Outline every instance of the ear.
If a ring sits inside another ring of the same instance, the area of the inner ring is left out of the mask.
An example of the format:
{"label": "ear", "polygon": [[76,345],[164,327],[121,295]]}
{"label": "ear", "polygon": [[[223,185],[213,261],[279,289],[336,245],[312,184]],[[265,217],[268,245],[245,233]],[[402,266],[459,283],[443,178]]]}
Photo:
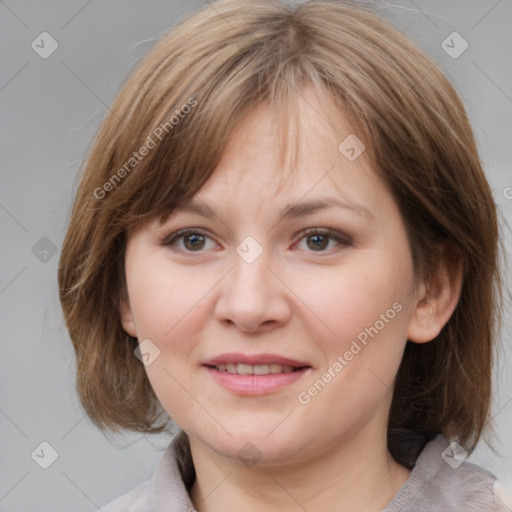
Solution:
{"label": "ear", "polygon": [[126,333],[131,336],[137,337],[135,324],[131,310],[128,295],[125,289],[120,293],[119,308],[119,312],[122,326]]}
{"label": "ear", "polygon": [[418,343],[424,343],[432,340],[438,335],[453,313],[459,300],[462,286],[463,274],[462,258],[456,248],[447,243],[440,245],[434,271],[416,288],[413,300],[413,308],[411,312],[411,318],[407,334],[408,341]]}

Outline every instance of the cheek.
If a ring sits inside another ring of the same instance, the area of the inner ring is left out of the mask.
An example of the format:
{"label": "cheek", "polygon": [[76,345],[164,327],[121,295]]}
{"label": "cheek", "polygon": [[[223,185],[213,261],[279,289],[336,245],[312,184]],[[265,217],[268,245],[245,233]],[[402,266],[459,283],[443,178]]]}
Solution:
{"label": "cheek", "polygon": [[367,251],[334,272],[330,272],[320,279],[311,279],[303,289],[302,293],[308,292],[308,307],[318,314],[326,328],[322,328],[322,334],[316,336],[317,347],[324,353],[323,366],[319,369],[320,379],[328,382],[325,386],[318,382],[318,375],[304,386],[301,404],[308,401],[313,417],[317,417],[327,408],[331,413],[334,424],[344,422],[349,410],[356,425],[366,421],[369,413],[390,397],[394,378],[399,367],[405,345],[409,311],[407,296],[412,284],[412,266],[406,251],[401,260],[391,251]]}
{"label": "cheek", "polygon": [[180,271],[173,267],[164,256],[142,264],[133,261],[132,273],[127,276],[131,307],[139,335],[153,340],[160,348],[165,349],[171,344],[177,350],[186,343],[180,343],[188,331],[192,334],[200,324],[196,319],[204,313],[203,301],[216,282],[215,275],[200,275],[190,269]]}
{"label": "cheek", "polygon": [[193,272],[175,272],[167,261],[155,259],[151,262],[134,259],[127,266],[127,282],[131,308],[136,326],[139,342],[148,339],[155,345],[148,345],[153,355],[151,363],[144,367],[151,385],[159,401],[171,418],[182,426],[190,419],[200,415],[195,409],[189,395],[183,389],[189,385],[192,368],[194,345],[191,340],[198,337],[201,323],[198,319],[204,312],[201,301],[210,287],[207,282],[196,279]]}
{"label": "cheek", "polygon": [[325,342],[330,349],[338,351],[348,349],[352,341],[358,337],[364,344],[365,338],[393,339],[406,329],[405,300],[412,282],[412,269],[405,258],[402,262],[391,256],[375,251],[368,251],[365,255],[358,254],[356,258],[337,268],[314,274],[308,279],[301,278],[301,284],[296,288],[300,297],[306,297],[305,305],[318,316],[325,328]]}
{"label": "cheek", "polygon": [[393,387],[393,381],[401,361],[406,340],[406,329],[408,314],[406,299],[409,276],[407,266],[402,266],[403,272],[399,272],[394,260],[381,257],[360,260],[358,265],[350,266],[350,272],[338,272],[337,277],[309,283],[310,309],[316,312],[328,328],[323,329],[324,335],[317,337],[317,346],[324,354],[324,363],[315,376],[303,388],[299,401],[308,413],[306,422],[311,421],[311,426],[329,410],[326,428],[332,428],[332,434],[362,427],[372,414],[390,400]]}

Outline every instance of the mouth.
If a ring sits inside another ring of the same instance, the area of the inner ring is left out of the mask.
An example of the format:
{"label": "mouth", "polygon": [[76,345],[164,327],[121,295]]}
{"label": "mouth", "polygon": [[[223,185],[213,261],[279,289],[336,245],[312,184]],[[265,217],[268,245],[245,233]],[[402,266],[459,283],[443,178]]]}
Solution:
{"label": "mouth", "polygon": [[289,365],[285,365],[276,363],[266,364],[259,364],[255,365],[240,363],[222,363],[217,365],[212,366],[206,365],[211,368],[215,368],[217,371],[240,375],[254,375],[256,376],[274,374],[290,373],[299,371],[305,368],[309,368],[309,366],[296,367]]}
{"label": "mouth", "polygon": [[233,353],[225,354],[209,360],[202,365],[208,372],[216,383],[228,390],[238,395],[259,395],[273,393],[295,382],[304,376],[309,374],[313,369],[310,364],[273,354],[246,355]]}
{"label": "mouth", "polygon": [[205,362],[204,365],[209,367],[214,368],[220,372],[226,372],[231,374],[246,375],[264,375],[286,373],[290,373],[312,367],[309,363],[293,359],[276,354],[263,354],[251,355],[239,353],[226,353],[213,358]]}

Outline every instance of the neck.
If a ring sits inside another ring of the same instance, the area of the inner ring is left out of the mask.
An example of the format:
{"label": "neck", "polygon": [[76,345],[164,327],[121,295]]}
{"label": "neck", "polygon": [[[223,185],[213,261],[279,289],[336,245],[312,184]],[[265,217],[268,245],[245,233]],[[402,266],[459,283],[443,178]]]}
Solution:
{"label": "neck", "polygon": [[241,512],[263,510],[285,512],[301,509],[311,512],[332,510],[335,503],[336,512],[379,512],[385,508],[408,478],[410,471],[396,463],[387,450],[386,433],[378,435],[370,427],[367,432],[360,432],[349,440],[345,439],[318,456],[297,463],[275,466],[269,465],[246,467],[239,461],[224,457],[206,447],[197,441],[191,439],[191,451],[196,472],[196,479],[191,492],[191,497],[198,512],[233,511]]}

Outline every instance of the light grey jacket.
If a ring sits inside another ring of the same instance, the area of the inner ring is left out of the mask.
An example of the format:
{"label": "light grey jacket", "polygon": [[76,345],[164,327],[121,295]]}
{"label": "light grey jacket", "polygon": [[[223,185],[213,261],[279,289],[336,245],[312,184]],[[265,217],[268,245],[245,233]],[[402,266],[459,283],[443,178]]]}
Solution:
{"label": "light grey jacket", "polygon": [[[409,478],[395,496],[393,500],[383,512],[512,512],[494,492],[495,477],[478,466],[452,458],[448,440],[444,436],[440,435],[425,446],[417,460]],[[185,487],[176,459],[175,446],[179,439],[175,436],[166,449],[152,478],[102,508],[101,512],[192,512],[196,510]]]}

